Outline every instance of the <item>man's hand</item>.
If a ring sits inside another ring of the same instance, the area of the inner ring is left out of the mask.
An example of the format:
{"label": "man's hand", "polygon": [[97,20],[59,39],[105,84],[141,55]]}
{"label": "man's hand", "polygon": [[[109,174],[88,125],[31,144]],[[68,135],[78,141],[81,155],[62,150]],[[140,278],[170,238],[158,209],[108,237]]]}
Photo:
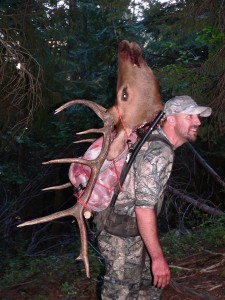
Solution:
{"label": "man's hand", "polygon": [[162,258],[154,259],[152,261],[152,267],[151,265],[153,276],[153,283],[155,287],[159,288],[163,288],[167,286],[169,284],[171,276],[169,267],[164,257],[160,257]]}
{"label": "man's hand", "polygon": [[137,219],[138,227],[141,236],[144,242],[149,254],[151,257],[152,263],[151,267],[154,279],[153,285],[159,288],[163,288],[169,284],[171,276],[169,268],[164,256],[162,250],[159,240],[157,230],[157,226],[156,215],[154,209],[148,208],[136,208],[135,211]]}

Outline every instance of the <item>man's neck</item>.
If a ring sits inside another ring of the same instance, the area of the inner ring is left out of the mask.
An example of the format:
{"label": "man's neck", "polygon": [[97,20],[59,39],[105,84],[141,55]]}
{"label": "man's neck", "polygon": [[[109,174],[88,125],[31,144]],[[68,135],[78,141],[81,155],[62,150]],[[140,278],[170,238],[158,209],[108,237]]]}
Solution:
{"label": "man's neck", "polygon": [[175,151],[175,149],[176,149],[185,143],[185,142],[178,137],[175,133],[173,129],[171,127],[163,126],[163,128],[162,129],[165,135],[172,145],[173,145]]}

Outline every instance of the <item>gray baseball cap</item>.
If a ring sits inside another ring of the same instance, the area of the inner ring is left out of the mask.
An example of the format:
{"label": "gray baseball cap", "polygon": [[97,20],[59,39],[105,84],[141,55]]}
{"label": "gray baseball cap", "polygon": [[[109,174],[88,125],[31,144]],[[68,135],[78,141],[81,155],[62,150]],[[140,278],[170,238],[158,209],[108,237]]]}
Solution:
{"label": "gray baseball cap", "polygon": [[202,117],[208,117],[211,115],[212,111],[211,107],[200,106],[189,96],[184,95],[186,96],[177,96],[169,100],[165,103],[164,110],[166,116],[180,114],[178,113],[183,113],[193,115],[198,115]]}

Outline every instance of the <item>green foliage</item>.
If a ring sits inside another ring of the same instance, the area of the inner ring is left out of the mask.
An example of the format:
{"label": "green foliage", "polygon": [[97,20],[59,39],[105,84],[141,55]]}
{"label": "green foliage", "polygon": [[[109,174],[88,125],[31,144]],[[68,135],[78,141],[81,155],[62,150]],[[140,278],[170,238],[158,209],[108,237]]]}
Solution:
{"label": "green foliage", "polygon": [[[5,260],[1,262],[1,269],[0,290],[13,287],[19,284],[22,284],[28,282],[35,277],[35,286],[38,291],[36,294],[35,300],[44,300],[48,298],[44,289],[44,282],[46,282],[54,284],[55,288],[60,290],[62,299],[71,299],[72,296],[79,297],[83,290],[80,291],[82,280],[85,276],[84,270],[80,263],[76,262],[72,256],[68,255],[62,256],[36,257],[31,257],[25,256],[22,252],[16,256],[18,257],[10,257],[9,255],[5,255]],[[96,286],[96,281],[98,276],[101,271],[102,267],[100,263],[96,262],[96,258],[90,255],[90,266],[92,274],[92,277],[85,289],[87,292],[91,291],[95,292]],[[43,286],[41,290],[38,287],[39,285]]]}
{"label": "green foliage", "polygon": [[73,296],[77,296],[78,292],[79,291],[74,290],[74,286],[71,285],[71,283],[69,283],[66,281],[64,282],[63,282],[60,289],[63,294],[64,294],[66,298],[64,299],[67,299],[67,295],[69,297]]}
{"label": "green foliage", "polygon": [[[54,120],[48,124],[48,127],[46,131],[46,135],[48,138],[48,142],[47,140],[45,141],[47,146],[51,145],[51,150],[53,151],[56,149],[58,149],[63,146],[70,143],[72,139],[71,138],[71,129],[68,122],[63,123],[58,120]],[[50,153],[47,154],[50,155]]]}
{"label": "green foliage", "polygon": [[195,40],[197,42],[201,44],[203,45],[201,46],[207,46],[209,50],[209,58],[213,58],[214,56],[223,45],[224,41],[224,34],[220,32],[215,28],[211,27],[213,26],[209,26],[207,27],[202,29],[202,30],[197,36]]}
{"label": "green foliage", "polygon": [[216,244],[218,248],[218,246],[223,246],[225,242],[225,218],[223,217],[219,218],[215,220],[212,219],[207,216],[205,216],[205,219],[200,226],[200,234],[201,238],[205,244],[210,246]]}
{"label": "green foliage", "polygon": [[192,224],[192,229],[183,234],[176,230],[171,231],[163,237],[163,245],[165,253],[169,255],[181,257],[185,257],[188,253],[189,255],[200,252],[204,249],[207,250],[215,250],[219,248],[224,246],[225,242],[225,219],[222,217],[214,220],[207,215],[203,214],[200,214],[204,221],[200,225],[196,226],[196,224]]}
{"label": "green foliage", "polygon": [[18,166],[16,162],[8,162],[6,163],[2,163],[0,166],[0,178],[1,182],[5,182],[13,184],[17,184],[19,185],[27,182],[28,180],[27,176],[19,173],[21,172],[18,170]]}

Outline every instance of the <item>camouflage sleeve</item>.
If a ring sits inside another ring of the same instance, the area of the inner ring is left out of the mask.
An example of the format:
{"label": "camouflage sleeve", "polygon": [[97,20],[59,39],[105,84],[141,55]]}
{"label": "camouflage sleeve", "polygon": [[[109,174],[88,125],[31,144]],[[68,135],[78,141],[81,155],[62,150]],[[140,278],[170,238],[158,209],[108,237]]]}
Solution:
{"label": "camouflage sleeve", "polygon": [[170,175],[173,163],[173,152],[171,148],[166,144],[162,141],[149,142],[149,143],[146,151],[140,151],[137,157],[135,165],[136,172],[135,173],[135,207],[147,207],[154,208],[163,197],[165,188]]}

